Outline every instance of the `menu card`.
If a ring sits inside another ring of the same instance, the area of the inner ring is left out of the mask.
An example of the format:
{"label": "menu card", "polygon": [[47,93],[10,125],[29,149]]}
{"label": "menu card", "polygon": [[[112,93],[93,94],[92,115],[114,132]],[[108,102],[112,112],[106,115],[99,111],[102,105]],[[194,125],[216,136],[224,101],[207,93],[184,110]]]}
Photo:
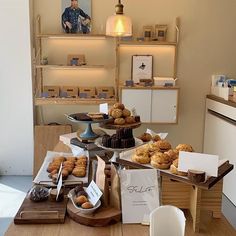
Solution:
{"label": "menu card", "polygon": [[149,223],[149,216],[150,212],[159,206],[159,197],[158,180],[157,171],[149,169],[142,170],[138,170],[121,170],[120,173],[121,191],[122,209],[122,213],[123,223]]}

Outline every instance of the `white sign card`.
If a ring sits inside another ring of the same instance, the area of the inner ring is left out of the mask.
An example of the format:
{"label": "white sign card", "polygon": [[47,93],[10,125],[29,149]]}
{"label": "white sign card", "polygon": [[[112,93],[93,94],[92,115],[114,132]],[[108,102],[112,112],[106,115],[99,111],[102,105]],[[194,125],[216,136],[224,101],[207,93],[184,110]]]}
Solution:
{"label": "white sign card", "polygon": [[123,223],[136,223],[149,222],[149,215],[151,211],[159,206],[159,194],[157,174],[157,170],[148,169],[142,170],[138,170],[121,170],[120,173],[121,190],[122,210],[122,215]]}
{"label": "white sign card", "polygon": [[101,198],[102,194],[101,190],[99,188],[93,180],[92,180],[87,189],[86,188],[86,193],[88,194],[90,202],[95,206],[99,199]]}
{"label": "white sign card", "polygon": [[62,179],[62,174],[60,174],[59,180],[57,186],[57,192],[56,201],[57,201],[60,191],[62,187],[62,182],[63,184]]}
{"label": "white sign card", "polygon": [[150,129],[148,129],[147,128],[146,133],[148,133],[154,137],[155,135],[159,135],[161,139],[166,139],[166,138],[168,135],[168,133],[157,133]]}
{"label": "white sign card", "polygon": [[179,156],[179,160],[178,169],[179,171],[188,172],[189,169],[194,170],[202,171],[206,172],[207,177],[208,176],[212,176],[217,177],[218,175],[219,156],[199,153],[186,152],[180,151]]}
{"label": "white sign card", "polygon": [[100,113],[103,113],[108,114],[108,104],[106,103],[102,104],[99,105],[99,109]]}

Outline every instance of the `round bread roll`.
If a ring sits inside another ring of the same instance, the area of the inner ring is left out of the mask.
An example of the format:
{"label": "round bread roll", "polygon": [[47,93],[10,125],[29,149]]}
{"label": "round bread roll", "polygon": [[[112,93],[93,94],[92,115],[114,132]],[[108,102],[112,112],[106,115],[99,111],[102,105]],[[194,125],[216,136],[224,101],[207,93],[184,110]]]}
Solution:
{"label": "round bread roll", "polygon": [[148,142],[152,140],[152,136],[148,133],[145,133],[143,134],[137,138],[141,139],[143,142]]}
{"label": "round bread roll", "polygon": [[169,156],[172,162],[178,158],[178,152],[175,148],[174,150],[172,149],[168,150],[167,152],[163,152]]}
{"label": "round bread roll", "polygon": [[93,205],[89,202],[88,201],[84,203],[80,206],[85,209],[89,209],[93,208]]}
{"label": "round bread roll", "polygon": [[131,112],[127,109],[125,109],[127,108],[123,109],[122,115],[125,117],[127,117],[131,116]]}
{"label": "round bread roll", "polygon": [[111,114],[112,117],[116,119],[117,118],[118,118],[122,117],[123,113],[121,109],[114,109]]}
{"label": "round bread roll", "polygon": [[151,165],[156,168],[163,169],[169,169],[169,168],[171,164],[171,162],[169,156],[165,154],[160,152],[156,152],[151,158]]}
{"label": "round bread roll", "polygon": [[180,159],[175,159],[171,165],[170,167],[170,171],[173,175],[174,174],[182,176],[187,176],[188,174],[189,173],[185,172],[178,171],[178,160]]}
{"label": "round bread roll", "polygon": [[171,150],[171,145],[167,140],[163,139],[164,140],[160,140],[156,142],[161,152],[165,152],[169,150],[170,148]]}
{"label": "round bread roll", "polygon": [[159,145],[158,147],[157,143],[149,143],[148,146],[149,152],[152,156],[153,154],[153,153],[161,151],[159,149]]}
{"label": "round bread roll", "polygon": [[125,108],[124,104],[120,103],[116,103],[113,105],[113,109],[119,109],[123,110]]}
{"label": "round bread roll", "polygon": [[150,163],[150,158],[148,154],[146,153],[142,154],[144,155],[139,155],[135,154],[131,157],[132,161],[142,164],[146,164]]}
{"label": "round bread roll", "polygon": [[136,123],[135,118],[133,116],[129,116],[125,118],[125,122],[128,124],[131,124]]}
{"label": "round bread roll", "polygon": [[75,204],[77,205],[81,205],[86,202],[88,201],[87,197],[83,195],[81,195],[77,197],[74,199]]}
{"label": "round bread roll", "polygon": [[125,119],[123,118],[117,118],[114,120],[114,124],[119,125],[124,125],[125,123]]}
{"label": "round bread roll", "polygon": [[145,146],[140,147],[135,150],[136,155],[143,155],[147,154],[148,156],[149,152],[149,148],[148,145],[143,145]]}
{"label": "round bread roll", "polygon": [[193,149],[191,145],[187,144],[179,144],[176,148],[177,151],[179,152],[180,151],[193,152]]}

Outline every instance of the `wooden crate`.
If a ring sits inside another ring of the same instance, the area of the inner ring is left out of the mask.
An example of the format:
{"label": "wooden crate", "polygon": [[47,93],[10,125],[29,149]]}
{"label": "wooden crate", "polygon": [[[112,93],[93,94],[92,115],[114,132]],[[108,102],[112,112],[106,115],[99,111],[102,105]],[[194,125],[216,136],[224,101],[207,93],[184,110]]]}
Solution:
{"label": "wooden crate", "polygon": [[65,97],[72,98],[77,98],[78,96],[78,87],[72,86],[65,86],[61,87],[61,93],[63,94],[67,94],[67,96]]}
{"label": "wooden crate", "polygon": [[46,98],[47,97],[52,98],[56,97],[60,97],[59,96],[60,87],[58,86],[43,86],[43,94],[45,95],[47,94]]}
{"label": "wooden crate", "polygon": [[96,88],[97,92],[97,97],[100,98],[114,98],[114,88],[112,87],[98,87]]}
{"label": "wooden crate", "polygon": [[81,95],[87,95],[83,98],[95,98],[96,96],[96,91],[95,87],[80,87],[79,90],[79,95],[81,98]]}

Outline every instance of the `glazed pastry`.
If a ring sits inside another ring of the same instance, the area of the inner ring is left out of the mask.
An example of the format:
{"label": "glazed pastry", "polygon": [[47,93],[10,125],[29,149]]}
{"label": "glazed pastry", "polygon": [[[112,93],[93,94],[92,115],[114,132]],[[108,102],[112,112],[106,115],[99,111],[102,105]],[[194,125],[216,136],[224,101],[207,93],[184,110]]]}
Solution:
{"label": "glazed pastry", "polygon": [[71,174],[74,168],[75,167],[66,166],[62,168],[64,169],[62,170],[66,170],[69,174]]}
{"label": "glazed pastry", "polygon": [[172,149],[168,150],[167,152],[163,152],[169,156],[172,162],[178,158],[178,152],[175,148],[174,150]]}
{"label": "glazed pastry", "polygon": [[165,140],[160,140],[156,142],[161,152],[164,152],[162,153],[169,151],[167,150],[171,149],[171,145],[168,141],[164,139]]}
{"label": "glazed pastry", "polygon": [[123,115],[122,110],[118,109],[114,109],[111,114],[112,117],[116,119],[117,118],[118,118],[122,117],[122,113]]}
{"label": "glazed pastry", "polygon": [[125,118],[125,122],[128,124],[131,124],[136,123],[136,122],[133,116],[129,116]]}
{"label": "glazed pastry", "polygon": [[152,140],[155,142],[160,141],[158,140],[162,140],[161,139],[159,135],[154,135],[156,136],[152,137]]}
{"label": "glazed pastry", "polygon": [[79,165],[86,166],[87,164],[87,159],[81,158],[80,160],[80,158],[76,161],[75,165],[77,166]]}
{"label": "glazed pastry", "polygon": [[117,118],[114,120],[114,124],[119,125],[124,125],[125,123],[125,119],[123,118]]}
{"label": "glazed pastry", "polygon": [[123,113],[122,116],[127,117],[131,116],[131,112],[127,109],[125,109],[127,108],[123,109]]}
{"label": "glazed pastry", "polygon": [[62,178],[63,180],[67,179],[67,178],[69,175],[69,173],[67,169],[62,169],[61,175],[62,173]]}
{"label": "glazed pastry", "polygon": [[88,201],[87,197],[83,195],[79,196],[74,199],[75,204],[80,206],[81,205],[86,202]]}
{"label": "glazed pastry", "polygon": [[56,169],[52,171],[48,176],[50,178],[52,178],[53,175],[58,173],[58,170]]}
{"label": "glazed pastry", "polygon": [[176,161],[175,159],[170,167],[170,171],[173,175],[174,174],[182,176],[187,176],[188,174],[189,173],[185,172],[178,171],[178,163],[179,159],[176,159]]}
{"label": "glazed pastry", "polygon": [[146,153],[144,153],[141,155],[134,154],[131,158],[133,162],[136,162],[142,164],[146,164],[150,163],[150,158],[148,154]]}
{"label": "glazed pastry", "polygon": [[62,156],[56,156],[58,157],[54,157],[53,160],[53,161],[57,161],[62,162],[66,160],[66,158]]}
{"label": "glazed pastry", "polygon": [[52,171],[57,170],[58,171],[60,167],[60,165],[56,164],[52,162],[53,163],[50,163],[47,169],[47,172],[51,173]]}
{"label": "glazed pastry", "polygon": [[152,136],[148,133],[145,133],[143,134],[137,138],[141,139],[143,142],[148,142],[152,140]]}
{"label": "glazed pastry", "polygon": [[68,161],[75,162],[77,159],[77,157],[66,157],[66,161]]}
{"label": "glazed pastry", "polygon": [[151,165],[156,168],[163,169],[169,169],[169,168],[171,164],[171,162],[169,156],[165,154],[160,152],[156,152],[151,158]]}
{"label": "glazed pastry", "polygon": [[113,106],[114,109],[119,109],[123,110],[125,107],[122,103],[115,103]]}
{"label": "glazed pastry", "polygon": [[86,174],[86,169],[77,167],[73,169],[72,174],[73,175],[76,177],[84,177]]}
{"label": "glazed pastry", "polygon": [[82,204],[81,207],[85,209],[89,209],[93,208],[93,206],[90,202],[86,202]]}
{"label": "glazed pastry", "polygon": [[193,149],[191,145],[187,144],[179,144],[176,148],[177,151],[179,152],[180,151],[193,152]]}
{"label": "glazed pastry", "polygon": [[65,161],[64,163],[63,161],[63,166],[69,166],[74,167],[74,162],[72,161]]}

